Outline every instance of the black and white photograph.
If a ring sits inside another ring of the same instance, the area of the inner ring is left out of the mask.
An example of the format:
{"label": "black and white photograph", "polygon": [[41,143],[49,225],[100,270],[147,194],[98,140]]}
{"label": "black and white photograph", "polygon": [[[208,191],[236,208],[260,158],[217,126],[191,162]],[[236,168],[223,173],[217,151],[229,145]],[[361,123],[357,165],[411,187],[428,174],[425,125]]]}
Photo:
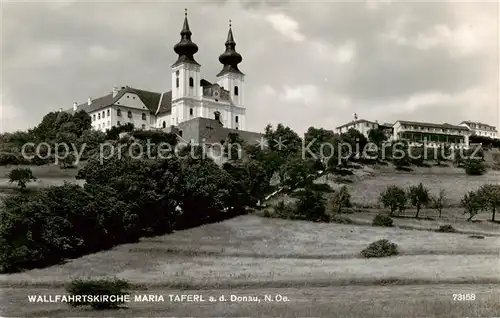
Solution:
{"label": "black and white photograph", "polygon": [[0,0],[0,317],[344,317],[375,318],[398,317],[500,317],[500,1],[316,0]]}

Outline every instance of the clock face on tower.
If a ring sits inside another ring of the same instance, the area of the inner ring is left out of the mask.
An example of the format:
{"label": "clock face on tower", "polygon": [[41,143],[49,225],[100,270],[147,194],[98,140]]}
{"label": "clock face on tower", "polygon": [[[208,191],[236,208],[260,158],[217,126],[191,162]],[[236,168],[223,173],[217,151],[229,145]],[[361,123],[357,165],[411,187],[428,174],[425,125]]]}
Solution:
{"label": "clock face on tower", "polygon": [[220,94],[220,90],[217,86],[215,89],[214,87],[213,93],[213,97],[215,98],[219,98]]}

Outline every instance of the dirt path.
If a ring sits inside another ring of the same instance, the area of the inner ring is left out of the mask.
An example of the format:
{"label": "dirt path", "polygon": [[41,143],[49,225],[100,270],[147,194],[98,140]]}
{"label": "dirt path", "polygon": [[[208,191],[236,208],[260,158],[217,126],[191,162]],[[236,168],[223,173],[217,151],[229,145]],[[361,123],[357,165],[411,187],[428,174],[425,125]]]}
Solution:
{"label": "dirt path", "polygon": [[[44,316],[57,317],[80,316],[104,317],[157,316],[220,316],[230,317],[253,316],[271,316],[290,317],[294,316],[337,317],[435,317],[498,316],[500,312],[500,290],[498,286],[490,285],[410,285],[406,286],[353,286],[314,288],[299,286],[295,288],[246,289],[199,290],[181,290],[158,289],[141,291],[137,294],[163,295],[164,302],[136,302],[132,299],[127,305],[127,309],[100,312],[81,309],[74,309],[63,303],[29,303],[27,295],[53,295],[65,293],[63,289],[40,289],[32,288],[0,289],[0,315],[12,317],[39,317]],[[205,302],[173,302],[168,295],[202,295]],[[241,296],[255,296],[260,298],[261,302],[230,301],[231,295]],[[475,300],[465,301],[453,301],[453,295],[458,293],[475,294]],[[225,302],[208,302],[210,296],[218,299],[222,294],[229,300]],[[269,295],[273,301],[264,301],[265,295]]]}

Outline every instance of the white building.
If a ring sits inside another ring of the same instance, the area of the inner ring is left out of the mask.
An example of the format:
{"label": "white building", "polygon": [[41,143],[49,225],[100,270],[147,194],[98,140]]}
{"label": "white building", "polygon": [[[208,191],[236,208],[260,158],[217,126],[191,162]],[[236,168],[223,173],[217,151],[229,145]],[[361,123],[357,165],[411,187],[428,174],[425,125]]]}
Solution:
{"label": "white building", "polygon": [[479,136],[488,137],[494,139],[499,139],[500,137],[498,131],[495,126],[493,126],[479,122],[465,121],[461,121],[460,125],[468,128],[473,131],[475,135]]}
{"label": "white building", "polygon": [[355,120],[340,126],[336,127],[336,132],[340,134],[345,133],[351,129],[355,129],[359,131],[361,133],[367,138],[368,138],[368,134],[371,129],[378,129],[380,125],[376,122],[369,121],[364,119],[358,119],[360,120]]}
{"label": "white building", "polygon": [[436,147],[442,144],[447,144],[454,148],[462,147],[467,149],[469,146],[469,136],[472,135],[472,131],[468,128],[460,125],[440,124],[422,122],[406,121],[398,120],[393,126],[393,140],[404,140],[409,141],[411,145],[421,145],[425,144],[430,147]]}
{"label": "white building", "polygon": [[136,128],[149,129],[176,126],[182,123],[198,117],[214,119],[220,121],[225,128],[240,130],[245,130],[245,111],[244,98],[245,94],[244,81],[245,75],[238,69],[238,65],[242,60],[242,56],[236,52],[232,29],[230,24],[224,52],[220,55],[219,60],[223,66],[221,71],[216,75],[216,82],[212,83],[201,78],[201,66],[194,58],[194,54],[198,51],[198,47],[191,39],[191,34],[186,13],[179,43],[174,46],[174,51],[178,54],[178,58],[171,68],[171,77],[172,83],[171,90],[161,93],[143,90],[126,86],[119,88],[115,86],[109,94],[95,99],[89,98],[87,102],[79,105],[75,102],[71,111],[84,110],[89,113],[92,119],[92,125],[94,129],[104,131],[112,127],[132,123]]}

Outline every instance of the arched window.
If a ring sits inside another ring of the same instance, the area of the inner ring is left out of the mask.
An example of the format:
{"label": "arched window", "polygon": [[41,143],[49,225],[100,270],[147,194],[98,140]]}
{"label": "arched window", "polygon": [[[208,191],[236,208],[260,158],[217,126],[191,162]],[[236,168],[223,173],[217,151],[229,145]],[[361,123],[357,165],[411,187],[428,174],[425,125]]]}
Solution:
{"label": "arched window", "polygon": [[128,111],[128,118],[132,118],[132,112],[130,111]]}
{"label": "arched window", "polygon": [[105,111],[102,111],[102,118],[105,118]]}
{"label": "arched window", "polygon": [[238,116],[235,116],[235,121],[237,124],[239,120]]}
{"label": "arched window", "polygon": [[119,108],[117,111],[117,116],[121,117],[121,111]]}
{"label": "arched window", "polygon": [[239,92],[238,86],[235,86],[234,89],[234,95],[237,96],[238,96]]}
{"label": "arched window", "polygon": [[189,79],[189,85],[190,87],[194,87],[194,80],[191,76]]}
{"label": "arched window", "polygon": [[179,88],[179,77],[177,77],[176,80],[176,88]]}
{"label": "arched window", "polygon": [[162,126],[164,128],[166,128],[166,123],[167,122],[163,121]]}
{"label": "arched window", "polygon": [[96,119],[96,115],[94,113],[93,117],[93,121],[97,120]]}
{"label": "arched window", "polygon": [[216,111],[215,113],[214,111],[214,119],[220,121],[220,112]]}
{"label": "arched window", "polygon": [[110,110],[108,108],[107,113],[108,118],[110,115]]}
{"label": "arched window", "polygon": [[142,120],[146,120],[146,114],[144,113],[142,113]]}
{"label": "arched window", "polygon": [[102,118],[101,117],[99,112],[98,115],[98,119]]}
{"label": "arched window", "polygon": [[193,108],[190,108],[190,116],[193,116]]}

